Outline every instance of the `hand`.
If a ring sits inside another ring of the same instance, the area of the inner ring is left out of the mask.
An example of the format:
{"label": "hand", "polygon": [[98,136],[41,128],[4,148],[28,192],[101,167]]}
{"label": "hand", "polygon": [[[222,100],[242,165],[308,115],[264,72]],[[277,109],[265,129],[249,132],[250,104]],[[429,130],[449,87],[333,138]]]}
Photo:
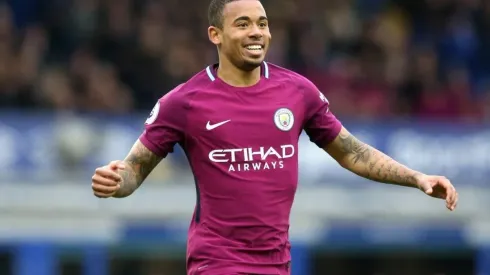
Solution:
{"label": "hand", "polygon": [[112,197],[119,189],[122,178],[117,172],[118,169],[126,169],[122,161],[112,161],[106,166],[100,167],[95,170],[95,173],[92,178],[92,188],[95,196],[101,198],[105,198]]}
{"label": "hand", "polygon": [[453,211],[456,207],[458,202],[458,194],[456,190],[449,180],[442,176],[438,176],[422,175],[417,178],[417,185],[423,192],[432,197],[437,198],[444,199],[446,202],[446,206],[449,210]]}

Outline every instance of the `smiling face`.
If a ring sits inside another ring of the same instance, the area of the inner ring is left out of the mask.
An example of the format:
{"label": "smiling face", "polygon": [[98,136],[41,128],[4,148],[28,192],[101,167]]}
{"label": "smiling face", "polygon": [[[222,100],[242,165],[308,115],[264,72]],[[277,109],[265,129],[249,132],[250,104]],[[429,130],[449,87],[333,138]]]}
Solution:
{"label": "smiling face", "polygon": [[268,22],[265,11],[260,1],[256,0],[236,0],[226,4],[222,12],[222,27],[213,26],[209,27],[209,37],[212,43],[218,46],[220,59],[225,59],[241,70],[250,71],[258,67],[264,59],[268,49],[271,38]]}

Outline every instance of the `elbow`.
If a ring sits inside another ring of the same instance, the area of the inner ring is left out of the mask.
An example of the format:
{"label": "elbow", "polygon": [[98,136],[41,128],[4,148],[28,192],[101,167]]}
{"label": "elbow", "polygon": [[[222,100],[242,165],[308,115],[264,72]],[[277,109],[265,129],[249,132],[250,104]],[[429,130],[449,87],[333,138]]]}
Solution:
{"label": "elbow", "polygon": [[338,162],[339,166],[345,169],[350,171],[351,169],[351,167],[348,162],[344,161],[338,161],[337,159],[337,164]]}
{"label": "elbow", "polygon": [[342,167],[346,169],[350,169],[349,168],[351,165],[351,161],[350,163],[349,158],[345,157],[340,157],[342,158],[334,158],[337,163]]}
{"label": "elbow", "polygon": [[352,155],[341,150],[336,148],[329,149],[331,150],[326,149],[327,153],[329,154],[331,158],[335,160],[341,167],[346,168],[350,167],[352,164],[352,160],[351,162],[352,156]]}
{"label": "elbow", "polygon": [[338,163],[342,168],[350,170],[350,166],[351,167],[347,161],[337,161]]}

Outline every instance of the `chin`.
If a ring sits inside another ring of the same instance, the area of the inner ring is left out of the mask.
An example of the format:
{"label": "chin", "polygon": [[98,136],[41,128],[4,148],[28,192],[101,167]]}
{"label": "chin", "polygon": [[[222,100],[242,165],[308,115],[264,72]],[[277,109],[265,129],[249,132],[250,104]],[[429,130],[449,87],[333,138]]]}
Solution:
{"label": "chin", "polygon": [[257,59],[247,59],[243,60],[242,64],[241,69],[247,71],[251,71],[255,69],[260,66],[261,66],[262,62],[263,62],[264,58],[259,58]]}

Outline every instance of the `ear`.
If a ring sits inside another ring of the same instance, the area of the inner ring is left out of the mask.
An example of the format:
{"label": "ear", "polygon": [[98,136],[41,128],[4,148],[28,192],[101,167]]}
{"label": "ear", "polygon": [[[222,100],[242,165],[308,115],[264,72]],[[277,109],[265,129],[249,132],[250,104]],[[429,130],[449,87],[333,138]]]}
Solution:
{"label": "ear", "polygon": [[219,28],[212,26],[211,25],[208,29],[208,35],[209,39],[213,44],[217,46],[221,44],[222,36],[222,32]]}

